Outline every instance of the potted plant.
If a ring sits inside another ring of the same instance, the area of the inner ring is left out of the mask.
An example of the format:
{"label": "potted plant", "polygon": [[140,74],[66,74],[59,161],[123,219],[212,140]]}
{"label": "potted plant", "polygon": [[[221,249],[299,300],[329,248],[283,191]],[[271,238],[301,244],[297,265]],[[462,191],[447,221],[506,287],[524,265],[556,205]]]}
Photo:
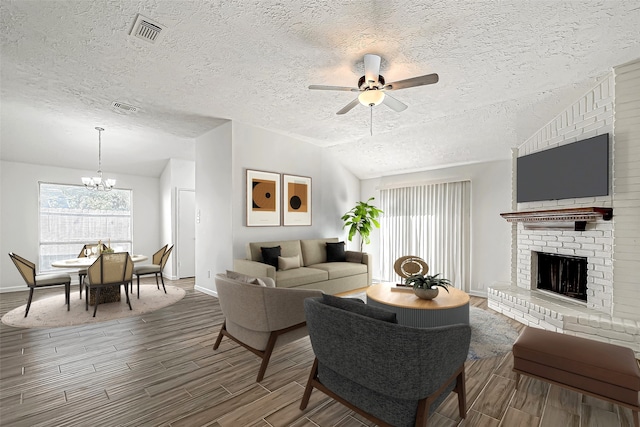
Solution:
{"label": "potted plant", "polygon": [[376,220],[383,211],[370,204],[369,204],[375,197],[371,197],[365,202],[359,201],[356,206],[343,215],[341,219],[345,222],[343,229],[349,227],[348,239],[350,242],[357,232],[361,236],[360,249],[362,253],[364,243],[369,244],[371,239],[369,237],[373,227],[380,228],[380,223]]}
{"label": "potted plant", "polygon": [[429,300],[435,298],[439,292],[438,286],[442,288],[448,293],[448,286],[452,286],[448,279],[438,278],[439,274],[433,275],[434,276],[418,274],[417,275],[413,275],[405,279],[405,284],[413,287],[415,295],[420,298]]}

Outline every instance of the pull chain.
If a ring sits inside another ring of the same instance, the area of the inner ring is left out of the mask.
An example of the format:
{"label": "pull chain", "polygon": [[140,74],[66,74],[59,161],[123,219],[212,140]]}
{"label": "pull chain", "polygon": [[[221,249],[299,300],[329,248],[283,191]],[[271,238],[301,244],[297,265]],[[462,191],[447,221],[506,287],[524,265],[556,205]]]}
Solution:
{"label": "pull chain", "polygon": [[372,130],[372,120],[373,108],[373,104],[371,104],[370,107],[370,133],[371,137],[373,135]]}

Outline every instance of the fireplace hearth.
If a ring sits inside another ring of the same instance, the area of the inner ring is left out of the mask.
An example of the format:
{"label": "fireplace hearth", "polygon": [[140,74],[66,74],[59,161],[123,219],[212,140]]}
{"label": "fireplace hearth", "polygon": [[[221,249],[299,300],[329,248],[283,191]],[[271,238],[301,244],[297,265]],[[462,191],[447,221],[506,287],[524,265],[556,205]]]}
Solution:
{"label": "fireplace hearth", "polygon": [[537,264],[536,285],[537,289],[544,290],[581,301],[587,302],[587,258],[583,257],[536,252]]}

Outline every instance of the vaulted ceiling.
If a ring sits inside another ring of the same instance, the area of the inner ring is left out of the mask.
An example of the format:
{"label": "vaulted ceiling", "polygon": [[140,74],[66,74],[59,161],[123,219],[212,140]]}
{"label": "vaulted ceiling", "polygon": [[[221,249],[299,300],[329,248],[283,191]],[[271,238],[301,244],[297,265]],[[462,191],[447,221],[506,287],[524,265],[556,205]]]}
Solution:
{"label": "vaulted ceiling", "polygon": [[[92,170],[96,162],[97,126],[103,126],[103,170],[158,176],[168,158],[194,159],[194,139],[230,119],[282,133],[325,148],[336,154],[360,178],[504,158],[516,147],[615,67],[640,57],[640,3],[636,0],[580,1],[576,0],[432,1],[321,1],[315,0],[233,1],[111,1],[1,0],[0,128],[1,159]],[[436,72],[440,77],[438,84],[394,91],[392,95],[410,107],[399,114],[382,105],[370,108],[360,105],[345,115],[334,114],[356,97],[352,92],[309,91],[308,84],[355,86],[363,71],[363,54],[373,52],[383,58],[380,72],[388,82]],[[154,44],[129,35],[138,14],[162,26]],[[137,113],[112,108],[113,101],[135,106]]]}

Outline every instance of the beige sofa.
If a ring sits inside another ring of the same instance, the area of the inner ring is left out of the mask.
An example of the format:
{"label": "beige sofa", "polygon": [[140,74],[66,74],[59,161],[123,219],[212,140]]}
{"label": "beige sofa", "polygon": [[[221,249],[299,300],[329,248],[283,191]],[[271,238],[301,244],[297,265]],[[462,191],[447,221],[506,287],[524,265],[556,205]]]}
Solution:
{"label": "beige sofa", "polygon": [[[338,243],[338,238],[322,239],[296,240],[261,242],[252,242],[247,245],[247,259],[234,259],[234,271],[255,277],[269,277],[275,280],[276,287],[306,289],[317,289],[330,294],[334,294],[364,287],[369,286],[372,280],[371,259],[370,255],[362,252],[346,251],[346,262],[327,262],[326,243]],[[300,267],[286,270],[278,270],[273,266],[263,263],[261,248],[281,246],[281,257],[292,257],[296,255],[300,257]]]}

